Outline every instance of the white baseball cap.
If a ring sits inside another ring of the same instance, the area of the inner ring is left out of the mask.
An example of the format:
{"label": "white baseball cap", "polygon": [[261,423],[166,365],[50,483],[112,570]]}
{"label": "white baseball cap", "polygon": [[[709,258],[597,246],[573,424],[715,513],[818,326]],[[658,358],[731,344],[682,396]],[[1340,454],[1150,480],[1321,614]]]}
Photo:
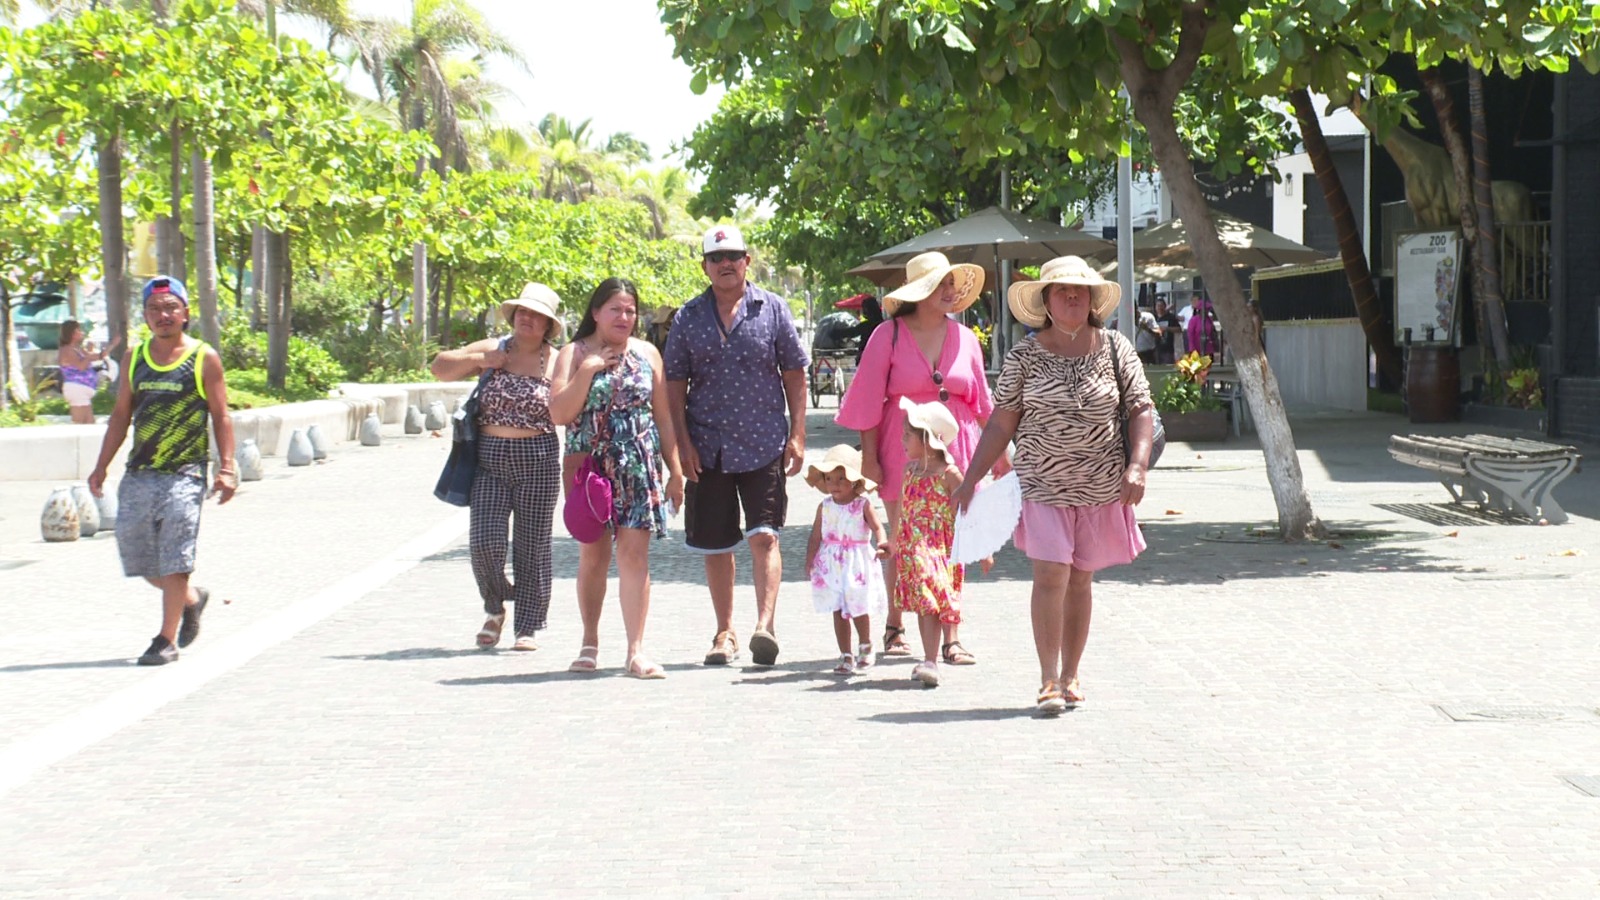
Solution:
{"label": "white baseball cap", "polygon": [[726,251],[749,252],[741,233],[736,227],[729,225],[716,225],[706,232],[703,242],[703,253],[708,254],[719,251]]}

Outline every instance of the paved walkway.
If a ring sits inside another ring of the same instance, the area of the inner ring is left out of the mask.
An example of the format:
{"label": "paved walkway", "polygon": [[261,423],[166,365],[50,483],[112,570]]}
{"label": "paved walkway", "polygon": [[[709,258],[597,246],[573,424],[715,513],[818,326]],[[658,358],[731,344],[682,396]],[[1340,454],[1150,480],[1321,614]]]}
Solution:
{"label": "paved walkway", "polygon": [[[38,542],[37,513],[50,484],[0,484],[0,779],[0,896],[438,895],[755,896],[1594,896],[1600,893],[1600,796],[1600,735],[1600,567],[1600,478],[1580,472],[1559,493],[1574,519],[1560,528],[1486,523],[1444,509],[1445,490],[1382,452],[1395,417],[1335,415],[1296,419],[1306,479],[1319,514],[1345,535],[1328,544],[1287,546],[1252,535],[1275,516],[1260,454],[1251,441],[1169,450],[1142,510],[1151,550],[1134,565],[1104,575],[1083,675],[1089,703],[1056,721],[1030,715],[1037,678],[1027,615],[1028,566],[1008,548],[992,576],[971,579],[965,642],[981,659],[932,692],[914,687],[905,661],[845,682],[825,673],[835,654],[828,620],[812,613],[798,563],[817,494],[794,483],[777,668],[698,666],[713,627],[698,561],[670,542],[657,545],[648,647],[671,677],[651,684],[620,677],[621,616],[608,606],[599,676],[567,675],[579,638],[571,577],[558,577],[551,625],[535,654],[472,650],[481,617],[465,559],[465,516],[429,496],[445,442],[392,435],[382,448],[339,447],[325,465],[272,472],[226,507],[207,507],[197,581],[216,590],[202,637],[176,666],[133,668],[156,623],[153,591],[119,577],[113,537],[52,546]],[[812,453],[844,437],[813,414]],[[573,572],[576,544],[556,539],[557,575]],[[741,588],[738,629],[749,632],[754,604]]]}

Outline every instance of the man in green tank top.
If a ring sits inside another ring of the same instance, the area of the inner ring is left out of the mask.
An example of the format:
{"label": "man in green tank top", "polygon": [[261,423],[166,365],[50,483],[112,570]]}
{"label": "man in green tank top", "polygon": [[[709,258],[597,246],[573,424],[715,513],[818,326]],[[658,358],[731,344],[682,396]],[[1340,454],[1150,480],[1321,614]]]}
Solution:
{"label": "man in green tank top", "polygon": [[150,339],[130,350],[120,370],[118,392],[96,467],[88,478],[91,492],[102,497],[108,467],[131,429],[134,436],[118,491],[119,508],[116,535],[125,575],[143,578],[163,592],[162,629],[138,661],[139,665],[161,665],[178,659],[178,648],[188,646],[198,635],[209,591],[189,585],[194,566],[201,506],[206,494],[210,429],[215,429],[220,461],[211,489],[226,504],[238,486],[233,430],[227,404],[224,371],[217,351],[185,334],[190,319],[186,289],[179,279],[157,276],[143,287],[144,318],[151,331]]}

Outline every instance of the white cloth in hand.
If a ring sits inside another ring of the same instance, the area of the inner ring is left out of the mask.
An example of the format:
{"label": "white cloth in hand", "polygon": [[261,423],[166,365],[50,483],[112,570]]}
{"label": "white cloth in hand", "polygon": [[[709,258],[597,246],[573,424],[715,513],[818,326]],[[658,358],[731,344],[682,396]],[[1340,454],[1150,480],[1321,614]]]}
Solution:
{"label": "white cloth in hand", "polygon": [[951,557],[954,562],[965,564],[975,563],[996,553],[1011,538],[1020,518],[1022,499],[1019,482],[1014,470],[1003,477],[977,489],[966,511],[957,513]]}

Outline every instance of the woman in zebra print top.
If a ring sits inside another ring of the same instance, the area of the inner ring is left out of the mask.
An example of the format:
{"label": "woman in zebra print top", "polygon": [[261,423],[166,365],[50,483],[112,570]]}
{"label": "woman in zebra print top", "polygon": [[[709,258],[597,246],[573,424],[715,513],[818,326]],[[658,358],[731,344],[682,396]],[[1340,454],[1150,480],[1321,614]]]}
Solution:
{"label": "woman in zebra print top", "polygon": [[[1023,511],[1012,540],[1033,562],[1032,616],[1042,684],[1036,703],[1041,713],[1054,714],[1083,701],[1077,670],[1089,633],[1094,571],[1132,561],[1145,547],[1132,510],[1143,497],[1153,429],[1151,392],[1135,350],[1126,339],[1102,326],[1120,300],[1120,290],[1077,257],[1063,257],[1044,264],[1039,281],[1014,283],[1007,296],[1017,320],[1039,331],[1009,351],[998,378],[994,409],[954,500],[964,510],[976,487],[1011,440],[1016,439],[1015,467],[1022,490]],[[1124,448],[1118,418],[1119,402],[1129,417],[1129,447]]]}

